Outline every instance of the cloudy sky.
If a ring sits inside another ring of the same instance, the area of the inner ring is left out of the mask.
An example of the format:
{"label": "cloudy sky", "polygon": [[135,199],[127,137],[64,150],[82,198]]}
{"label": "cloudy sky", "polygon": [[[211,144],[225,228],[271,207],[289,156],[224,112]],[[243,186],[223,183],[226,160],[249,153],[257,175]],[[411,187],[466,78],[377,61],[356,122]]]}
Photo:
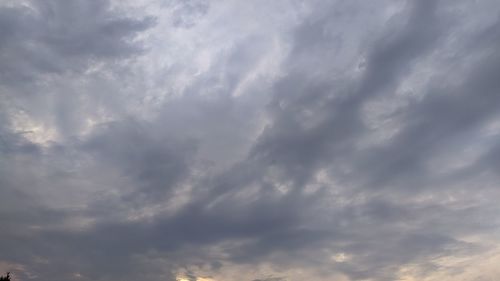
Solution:
{"label": "cloudy sky", "polygon": [[500,275],[500,17],[500,3],[496,0],[379,0],[250,0],[1,0],[0,5],[0,273],[12,271],[16,281],[38,280],[43,281],[300,281],[304,280],[335,281],[496,281]]}

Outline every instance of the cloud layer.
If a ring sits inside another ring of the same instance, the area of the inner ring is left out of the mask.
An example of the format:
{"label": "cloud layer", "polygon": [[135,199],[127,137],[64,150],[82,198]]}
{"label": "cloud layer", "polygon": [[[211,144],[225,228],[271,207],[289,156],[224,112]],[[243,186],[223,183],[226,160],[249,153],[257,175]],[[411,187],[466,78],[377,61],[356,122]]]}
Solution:
{"label": "cloud layer", "polygon": [[496,265],[500,259],[498,214],[500,147],[500,61],[499,4],[495,1],[299,1],[175,1],[29,0],[0,3],[0,270],[13,271],[16,280],[145,280],[190,281],[373,280],[493,280],[500,273]]}

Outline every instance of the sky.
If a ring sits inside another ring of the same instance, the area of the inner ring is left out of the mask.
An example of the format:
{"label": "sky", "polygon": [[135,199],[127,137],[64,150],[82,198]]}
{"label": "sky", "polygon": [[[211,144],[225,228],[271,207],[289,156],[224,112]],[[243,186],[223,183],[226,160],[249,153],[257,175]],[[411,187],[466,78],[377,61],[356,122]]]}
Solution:
{"label": "sky", "polygon": [[500,25],[500,3],[496,0],[379,0],[250,0],[1,0],[0,5],[0,274],[11,270],[15,281],[306,281],[496,281],[500,275]]}

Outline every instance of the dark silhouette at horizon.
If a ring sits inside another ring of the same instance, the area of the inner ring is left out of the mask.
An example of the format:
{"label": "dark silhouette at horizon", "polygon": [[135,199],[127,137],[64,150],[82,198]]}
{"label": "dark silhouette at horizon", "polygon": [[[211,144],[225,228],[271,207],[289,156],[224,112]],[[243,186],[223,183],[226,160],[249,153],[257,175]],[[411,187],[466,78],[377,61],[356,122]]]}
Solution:
{"label": "dark silhouette at horizon", "polygon": [[0,281],[11,281],[10,276],[10,272],[6,272],[8,273],[4,276],[0,276]]}

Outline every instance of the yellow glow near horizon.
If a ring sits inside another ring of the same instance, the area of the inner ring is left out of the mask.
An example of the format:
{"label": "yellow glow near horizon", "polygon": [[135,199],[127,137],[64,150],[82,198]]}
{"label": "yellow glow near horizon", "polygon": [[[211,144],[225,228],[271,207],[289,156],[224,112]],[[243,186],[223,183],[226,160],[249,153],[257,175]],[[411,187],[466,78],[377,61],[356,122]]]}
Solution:
{"label": "yellow glow near horizon", "polygon": [[[215,279],[202,277],[197,277],[196,281],[215,281]],[[179,281],[188,281],[190,280],[184,277],[177,277],[176,280]]]}

